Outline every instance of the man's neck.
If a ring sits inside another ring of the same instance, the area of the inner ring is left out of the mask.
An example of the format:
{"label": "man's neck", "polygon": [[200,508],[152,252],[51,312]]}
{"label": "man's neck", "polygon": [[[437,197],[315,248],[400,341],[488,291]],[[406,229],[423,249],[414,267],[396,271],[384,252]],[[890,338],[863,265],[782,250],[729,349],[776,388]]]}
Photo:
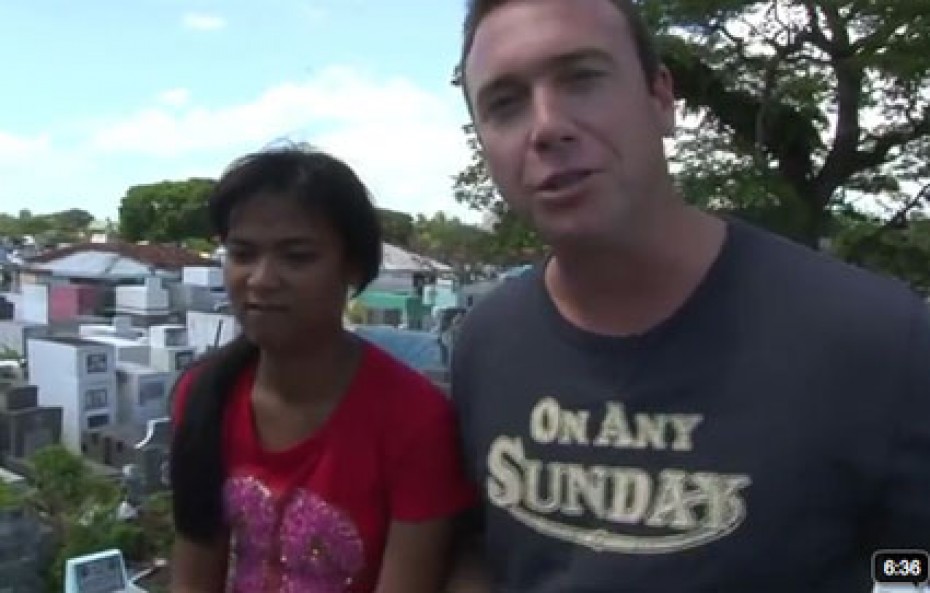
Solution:
{"label": "man's neck", "polygon": [[647,332],[675,313],[693,293],[705,276],[721,250],[726,232],[724,221],[683,204],[676,204],[637,223],[636,234],[611,244],[596,247],[554,249],[554,255],[545,271],[545,284],[560,313],[576,326],[594,333],[617,336],[637,335]]}

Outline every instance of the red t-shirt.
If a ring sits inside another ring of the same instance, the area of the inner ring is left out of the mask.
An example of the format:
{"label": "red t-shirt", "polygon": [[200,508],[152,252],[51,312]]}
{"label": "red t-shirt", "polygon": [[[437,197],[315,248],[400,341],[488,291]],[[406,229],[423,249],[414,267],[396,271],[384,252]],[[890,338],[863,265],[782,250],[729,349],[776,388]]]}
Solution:
{"label": "red t-shirt", "polygon": [[[450,403],[429,380],[367,343],[359,369],[346,394],[321,428],[303,442],[283,451],[265,451],[256,434],[251,396],[255,375],[254,365],[243,372],[227,407],[224,430],[226,478],[224,500],[233,543],[230,577],[234,592],[253,593],[266,589],[269,574],[279,591],[296,593],[369,592],[375,589],[391,520],[413,522],[449,517],[475,503],[475,490],[465,477],[457,444],[456,425]],[[182,376],[175,404],[175,418],[180,418],[191,373]]]}

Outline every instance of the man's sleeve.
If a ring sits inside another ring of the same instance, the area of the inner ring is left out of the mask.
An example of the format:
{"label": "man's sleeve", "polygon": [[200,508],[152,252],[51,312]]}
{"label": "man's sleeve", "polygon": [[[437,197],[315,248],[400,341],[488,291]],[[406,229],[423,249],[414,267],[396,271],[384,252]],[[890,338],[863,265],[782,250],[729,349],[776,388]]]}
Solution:
{"label": "man's sleeve", "polygon": [[406,412],[417,419],[406,423],[405,434],[396,434],[397,446],[392,448],[389,469],[390,509],[392,518],[402,521],[415,522],[452,517],[474,505],[476,500],[475,489],[465,475],[453,409],[444,395],[430,386]]}
{"label": "man's sleeve", "polygon": [[893,440],[884,466],[887,471],[882,507],[879,516],[875,518],[880,535],[878,544],[884,548],[905,548],[930,549],[930,307],[921,302],[916,305],[910,328],[909,349],[904,354],[907,361],[903,383],[904,389],[900,395],[888,394],[887,405],[895,406],[893,417],[898,424],[892,435]]}

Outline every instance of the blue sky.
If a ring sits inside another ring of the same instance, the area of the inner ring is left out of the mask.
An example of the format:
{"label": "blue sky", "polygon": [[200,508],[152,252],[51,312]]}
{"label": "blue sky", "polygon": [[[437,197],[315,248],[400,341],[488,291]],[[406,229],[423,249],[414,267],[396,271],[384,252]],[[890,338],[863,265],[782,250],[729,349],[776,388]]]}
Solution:
{"label": "blue sky", "polygon": [[116,216],[120,197],[130,185],[197,176],[216,176],[233,158],[283,137],[315,143],[350,162],[368,184],[380,206],[427,214],[440,210],[476,219],[451,199],[451,177],[469,160],[460,126],[468,119],[458,92],[448,82],[457,56],[464,0],[136,0],[92,0],[80,3],[63,0],[0,1],[0,55],[4,56],[0,100],[0,211],[14,213],[25,207],[37,214],[79,206],[102,218]]}

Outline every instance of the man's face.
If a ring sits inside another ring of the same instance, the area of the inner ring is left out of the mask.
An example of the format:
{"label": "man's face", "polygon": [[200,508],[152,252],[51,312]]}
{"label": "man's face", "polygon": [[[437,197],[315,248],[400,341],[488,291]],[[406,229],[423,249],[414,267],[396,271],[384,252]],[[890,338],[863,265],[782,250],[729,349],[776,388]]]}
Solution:
{"label": "man's face", "polygon": [[225,270],[226,283],[234,312],[241,324],[245,335],[260,347],[275,350],[301,348],[325,332],[327,338],[334,329],[340,327],[347,294],[354,273],[345,258],[341,238],[324,218],[312,215],[293,197],[270,194],[261,194],[245,200],[233,209],[226,243],[228,254]]}
{"label": "man's face", "polygon": [[607,0],[513,0],[488,14],[478,27],[464,70],[468,93],[489,173],[511,208],[528,216],[549,244],[613,241],[636,225],[637,215],[668,174],[662,138],[674,125],[674,101],[670,78],[664,68],[650,84],[645,79],[632,34],[624,15]]}

